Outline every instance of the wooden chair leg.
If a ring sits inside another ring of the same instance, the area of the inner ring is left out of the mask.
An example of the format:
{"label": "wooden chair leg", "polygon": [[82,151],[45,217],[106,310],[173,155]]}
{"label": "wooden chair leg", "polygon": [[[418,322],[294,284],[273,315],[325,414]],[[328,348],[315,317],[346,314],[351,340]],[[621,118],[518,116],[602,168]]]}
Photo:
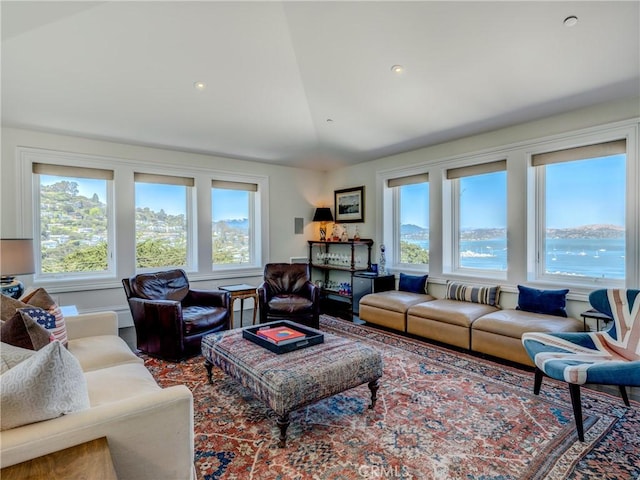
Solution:
{"label": "wooden chair leg", "polygon": [[619,388],[621,396],[626,406],[630,407],[629,399],[627,394],[626,389],[624,385],[620,385]]}
{"label": "wooden chair leg", "polygon": [[543,377],[543,372],[537,367],[535,368],[534,381],[534,395],[538,395],[540,391]]}
{"label": "wooden chair leg", "polygon": [[578,435],[579,441],[584,442],[584,434],[582,413],[580,393],[580,386],[576,384],[569,384],[569,388],[574,415],[576,427]]}

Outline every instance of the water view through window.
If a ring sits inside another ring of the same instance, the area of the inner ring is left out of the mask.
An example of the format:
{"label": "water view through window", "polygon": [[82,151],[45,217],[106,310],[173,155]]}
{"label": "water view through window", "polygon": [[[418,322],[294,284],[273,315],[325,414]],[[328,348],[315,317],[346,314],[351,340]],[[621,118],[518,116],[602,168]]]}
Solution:
{"label": "water view through window", "polygon": [[625,279],[625,209],[626,187],[626,154],[598,158],[550,164],[540,168],[545,168],[545,198],[544,227],[546,234],[541,259],[544,274],[582,276],[597,278]]}
{"label": "water view through window", "polygon": [[[545,171],[544,231],[544,243],[540,254],[543,272],[547,275],[569,276],[621,280],[625,279],[625,208],[626,154],[607,157],[559,163],[545,166]],[[464,178],[466,185],[461,185],[461,208],[468,208],[461,212],[461,226],[459,246],[460,265],[469,268],[492,270],[506,270],[507,264],[506,195],[505,178],[501,175],[493,174]],[[401,229],[401,241],[415,244],[425,250],[429,250],[428,228],[417,229],[411,224],[402,224]],[[411,211],[416,209],[413,203],[402,203],[402,218],[411,218]]]}

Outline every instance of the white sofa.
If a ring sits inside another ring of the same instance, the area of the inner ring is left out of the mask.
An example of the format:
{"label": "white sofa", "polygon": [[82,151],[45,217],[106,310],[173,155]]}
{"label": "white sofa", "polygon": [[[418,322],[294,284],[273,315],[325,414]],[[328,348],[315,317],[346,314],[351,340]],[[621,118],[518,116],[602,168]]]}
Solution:
{"label": "white sofa", "polygon": [[78,359],[87,380],[90,408],[52,419],[22,426],[0,432],[0,467],[9,466],[101,437],[107,438],[116,473],[120,480],[191,480],[195,477],[194,466],[194,451],[193,398],[189,389],[183,385],[160,388],[139,358],[118,335],[117,317],[113,311],[65,317],[69,340],[68,349]]}

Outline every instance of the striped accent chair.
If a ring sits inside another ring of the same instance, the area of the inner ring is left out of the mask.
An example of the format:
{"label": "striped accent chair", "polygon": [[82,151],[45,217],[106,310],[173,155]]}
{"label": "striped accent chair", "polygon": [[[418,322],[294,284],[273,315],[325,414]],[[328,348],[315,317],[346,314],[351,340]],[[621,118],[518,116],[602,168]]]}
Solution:
{"label": "striped accent chair", "polygon": [[625,386],[640,386],[640,290],[602,289],[591,293],[589,300],[593,308],[612,317],[612,325],[608,330],[599,332],[547,333],[526,333],[521,337],[524,346],[535,365],[534,394],[538,395],[544,375],[568,383],[579,441],[584,442],[584,434],[580,393],[580,385],[589,384],[615,385],[619,387],[624,403],[630,406]]}

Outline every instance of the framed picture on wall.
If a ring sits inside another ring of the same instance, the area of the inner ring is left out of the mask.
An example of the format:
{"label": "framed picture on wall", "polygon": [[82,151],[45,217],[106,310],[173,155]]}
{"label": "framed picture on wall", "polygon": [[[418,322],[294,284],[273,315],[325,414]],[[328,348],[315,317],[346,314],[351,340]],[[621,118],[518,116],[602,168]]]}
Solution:
{"label": "framed picture on wall", "polygon": [[335,223],[349,223],[364,222],[365,217],[364,214],[364,186],[359,187],[344,189],[334,191],[335,219]]}

